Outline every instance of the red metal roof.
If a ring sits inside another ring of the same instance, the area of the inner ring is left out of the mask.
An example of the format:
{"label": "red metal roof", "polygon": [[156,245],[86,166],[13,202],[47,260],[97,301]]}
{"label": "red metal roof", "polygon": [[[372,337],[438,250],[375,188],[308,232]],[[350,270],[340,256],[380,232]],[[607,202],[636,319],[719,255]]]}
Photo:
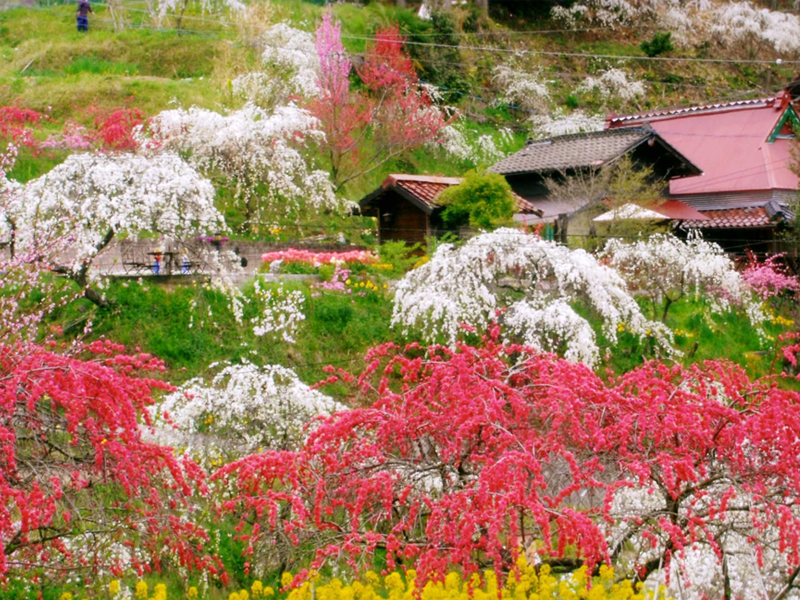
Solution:
{"label": "red metal roof", "polygon": [[709,220],[689,220],[684,222],[683,226],[687,228],[737,228],[770,227],[776,224],[771,220],[764,207],[749,207],[732,209],[704,211],[704,214]]}
{"label": "red metal roof", "polygon": [[[390,174],[381,185],[382,189],[401,188],[432,209],[440,206],[435,200],[444,189],[461,183],[463,178],[436,176],[401,174]],[[512,192],[515,198],[518,213],[539,213],[534,205],[517,194]]]}
{"label": "red metal roof", "polygon": [[669,219],[685,221],[689,220],[696,221],[706,221],[710,218],[685,203],[677,200],[667,200],[652,206],[647,206],[648,209],[663,215]]}
{"label": "red metal roof", "polygon": [[788,96],[783,95],[776,98],[737,102],[663,111],[625,117],[612,117],[607,122],[607,127],[612,128],[648,123],[670,144],[704,171],[702,176],[670,180],[670,193],[674,195],[791,189],[796,190],[800,181],[790,169],[790,139],[777,139],[769,144],[768,139],[784,112],[789,109]]}

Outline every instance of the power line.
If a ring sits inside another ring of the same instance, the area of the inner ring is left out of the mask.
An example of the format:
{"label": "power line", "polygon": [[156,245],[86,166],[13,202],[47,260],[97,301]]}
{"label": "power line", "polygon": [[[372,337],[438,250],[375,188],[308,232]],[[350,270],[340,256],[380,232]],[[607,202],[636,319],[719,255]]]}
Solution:
{"label": "power line", "polygon": [[[418,42],[406,40],[403,44],[435,48],[482,52],[493,52],[507,54],[553,56],[559,57],[647,61],[671,62],[725,63],[730,64],[775,64],[776,60],[750,59],[727,59],[719,58],[643,56],[627,55],[617,55],[538,50],[500,48],[488,46],[470,46],[443,44],[428,42]],[[367,41],[379,41],[379,38],[362,36],[355,36],[342,34],[342,39],[349,39]],[[781,60],[781,64],[800,64],[800,60]]]}
{"label": "power line", "polygon": [[[777,60],[685,57],[651,57],[644,55],[620,55],[522,49],[501,48],[493,46],[476,46],[445,44],[433,42],[421,42],[410,40],[404,40],[405,45],[466,51],[485,52],[526,55],[534,55],[615,60],[653,61],[662,62],[685,62],[736,64],[775,64]],[[360,41],[381,41],[380,37],[342,34],[340,38]],[[188,15],[183,15],[180,19],[188,19],[220,25],[220,20]],[[800,60],[780,59],[781,64],[800,64]],[[550,29],[541,31],[565,33],[576,31],[567,29]],[[130,10],[136,12],[150,13],[146,10],[127,8],[123,5],[121,10]],[[104,3],[97,3],[98,6],[110,6]],[[599,28],[588,28],[583,31],[595,30]],[[266,31],[269,27],[257,28]],[[14,7],[22,7],[21,4]]]}

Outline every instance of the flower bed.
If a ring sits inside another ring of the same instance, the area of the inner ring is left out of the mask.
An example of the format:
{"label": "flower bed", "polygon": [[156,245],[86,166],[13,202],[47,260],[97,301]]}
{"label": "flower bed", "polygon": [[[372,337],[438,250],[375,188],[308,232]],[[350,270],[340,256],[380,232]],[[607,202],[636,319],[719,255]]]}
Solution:
{"label": "flower bed", "polygon": [[280,251],[268,252],[262,255],[262,260],[266,265],[276,261],[283,261],[286,263],[301,263],[317,267],[329,264],[340,264],[344,263],[351,264],[371,264],[377,262],[377,257],[370,252],[361,250],[354,250],[342,252],[316,252],[305,250],[291,248],[289,249]]}

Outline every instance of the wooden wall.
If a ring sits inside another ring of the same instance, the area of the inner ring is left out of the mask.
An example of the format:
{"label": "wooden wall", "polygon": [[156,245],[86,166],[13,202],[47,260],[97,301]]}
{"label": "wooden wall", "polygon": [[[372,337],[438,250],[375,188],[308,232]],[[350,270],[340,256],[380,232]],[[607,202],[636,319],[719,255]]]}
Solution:
{"label": "wooden wall", "polygon": [[429,216],[406,199],[393,191],[389,191],[378,201],[379,215],[378,219],[379,235],[382,242],[388,240],[402,240],[411,243],[424,242],[427,235],[431,233]]}

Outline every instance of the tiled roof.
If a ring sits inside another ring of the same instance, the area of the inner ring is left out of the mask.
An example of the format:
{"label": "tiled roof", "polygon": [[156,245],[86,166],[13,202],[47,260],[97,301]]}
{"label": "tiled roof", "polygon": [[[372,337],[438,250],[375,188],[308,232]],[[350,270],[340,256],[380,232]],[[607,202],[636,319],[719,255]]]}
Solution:
{"label": "tiled roof", "polygon": [[765,207],[754,207],[720,210],[702,211],[710,220],[702,221],[690,220],[683,222],[683,227],[688,228],[737,228],[770,227],[775,225],[775,221],[770,218]]}
{"label": "tiled roof", "polygon": [[[380,188],[367,196],[359,203],[363,208],[388,189],[395,189],[409,199],[415,199],[429,213],[440,206],[436,201],[440,193],[449,187],[460,184],[463,180],[462,178],[405,174],[391,174],[385,179]],[[516,202],[518,213],[541,213],[529,201],[512,192]]]}
{"label": "tiled roof", "polygon": [[533,142],[518,152],[500,161],[491,168],[492,171],[506,175],[539,172],[555,171],[572,168],[600,166],[608,161],[618,157],[631,148],[653,137],[652,129],[638,128],[619,128],[593,132],[564,135]]}
{"label": "tiled roof", "polygon": [[446,189],[454,185],[458,185],[462,180],[461,178],[430,176],[423,176],[394,174],[388,176],[381,186],[385,189],[392,187],[397,187],[402,188],[416,197],[425,204],[431,208],[435,208],[439,206],[435,201],[439,194]]}

